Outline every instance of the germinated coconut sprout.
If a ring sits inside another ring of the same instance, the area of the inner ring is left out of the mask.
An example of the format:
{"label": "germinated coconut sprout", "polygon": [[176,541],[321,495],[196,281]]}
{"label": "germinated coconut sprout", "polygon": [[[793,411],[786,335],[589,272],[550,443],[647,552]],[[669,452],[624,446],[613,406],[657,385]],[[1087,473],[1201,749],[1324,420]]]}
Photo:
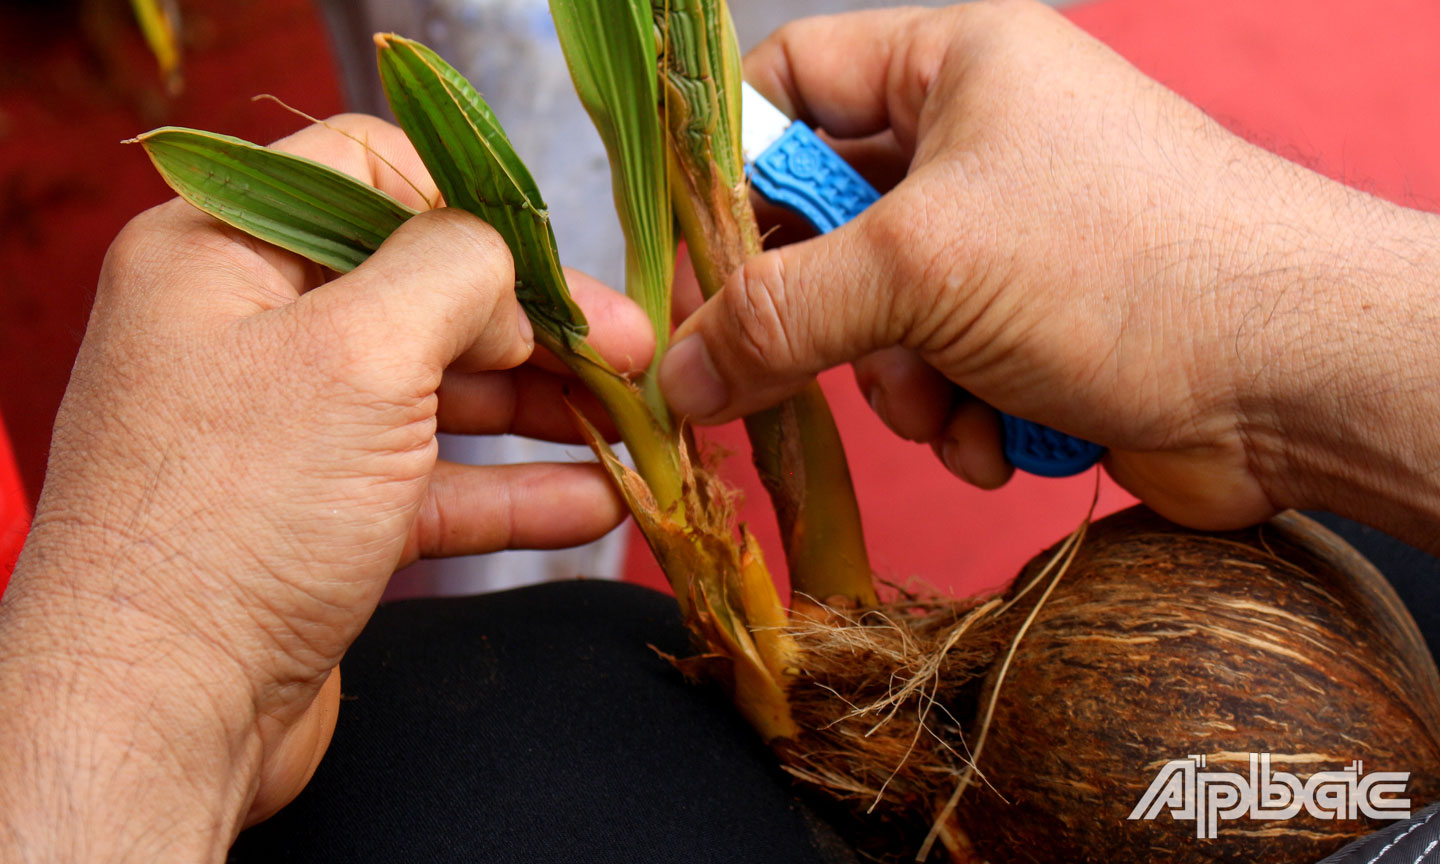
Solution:
{"label": "germinated coconut sprout", "polygon": [[[823,613],[794,618],[790,630],[804,659],[804,673],[791,685],[790,700],[803,737],[786,751],[785,771],[891,824],[892,830],[911,834],[928,829],[915,860],[925,860],[936,838],[956,846],[951,812],[971,782],[985,779],[976,767],[1010,660],[1034,619],[1073,560],[1090,522],[1088,517],[1009,598],[964,599],[911,597],[857,611],[820,607]],[[970,735],[980,679],[998,667],[997,680]]]}
{"label": "germinated coconut sprout", "polygon": [[[460,74],[426,46],[392,33],[375,39],[387,99],[446,201],[488,221],[506,241],[515,263],[517,295],[537,336],[603,403],[636,463],[627,468],[578,411],[576,421],[619,490],[672,586],[696,653],[674,661],[685,674],[718,682],[802,789],[829,796],[856,847],[875,860],[985,859],[992,862],[1315,861],[1374,825],[1358,819],[1227,824],[1217,839],[1196,843],[1192,821],[1126,818],[1160,765],[1195,754],[1222,764],[1263,751],[1304,774],[1361,760],[1368,770],[1411,771],[1408,794],[1416,808],[1440,796],[1440,675],[1408,615],[1374,568],[1322,529],[1289,513],[1260,529],[1214,535],[1184,530],[1139,507],[1081,527],[1028,566],[1005,595],[985,598],[878,597],[843,448],[818,385],[746,422],[760,473],[777,513],[794,594],[786,607],[754,537],[734,520],[734,494],[708,469],[682,419],[671,415],[652,374],[621,375],[589,345],[589,323],[570,297],[541,191],[487,104]],[[627,246],[627,292],[646,312],[660,347],[668,342],[677,223],[707,296],[761,246],[739,152],[739,56],[728,11],[721,0],[551,0],[571,76],[607,147]],[[138,138],[164,178],[190,203],[243,231],[339,271],[357,266],[414,211],[387,195],[325,166],[214,133],[166,127]]]}
{"label": "germinated coconut sprout", "polygon": [[969,755],[954,748],[963,746],[964,723],[953,715],[944,697],[985,672],[1004,646],[993,613],[1003,604],[994,598],[968,609],[949,602],[908,602],[851,613],[832,610],[829,619],[799,618],[789,628],[806,661],[804,678],[791,687],[791,701],[799,724],[807,730],[806,746],[785,769],[796,777],[875,810],[891,788],[897,797],[911,796],[918,785],[946,785],[954,780],[931,775],[951,773],[934,764],[912,765],[910,758],[923,738],[961,763],[969,764]]}

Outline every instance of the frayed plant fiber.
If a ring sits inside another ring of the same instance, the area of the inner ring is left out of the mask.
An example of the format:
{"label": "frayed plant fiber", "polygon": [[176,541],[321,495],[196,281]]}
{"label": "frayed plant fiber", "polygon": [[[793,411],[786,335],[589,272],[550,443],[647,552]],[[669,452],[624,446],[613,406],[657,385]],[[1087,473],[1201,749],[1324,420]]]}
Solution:
{"label": "frayed plant fiber", "polygon": [[790,706],[802,734],[780,750],[784,769],[804,784],[818,788],[869,824],[862,850],[877,860],[924,860],[937,838],[953,854],[964,841],[953,826],[953,802],[979,776],[974,763],[983,744],[998,687],[991,690],[989,710],[976,702],[981,682],[1009,661],[1034,614],[1063,575],[1088,526],[1088,519],[1006,598],[922,598],[911,595],[881,606],[852,611],[810,603],[811,614],[795,615],[788,629],[805,666],[789,687]]}

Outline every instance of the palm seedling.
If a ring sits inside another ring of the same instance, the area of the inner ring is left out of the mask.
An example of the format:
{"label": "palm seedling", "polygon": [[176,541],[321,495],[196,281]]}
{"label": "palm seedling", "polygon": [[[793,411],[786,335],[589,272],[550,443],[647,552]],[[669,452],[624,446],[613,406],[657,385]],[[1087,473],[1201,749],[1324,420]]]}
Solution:
{"label": "palm seedling", "polygon": [[[1183,822],[1124,818],[1154,772],[1149,763],[1195,752],[1349,753],[1352,758],[1401,760],[1424,781],[1410,793],[1428,801],[1440,788],[1440,680],[1409,617],[1375,571],[1311,523],[1289,516],[1256,530],[1211,536],[1185,531],[1140,510],[1083,526],[1026,570],[1004,597],[878,599],[840,438],[818,386],[746,421],[758,466],[778,515],[796,603],[783,604],[754,536],[733,522],[731,493],[704,468],[692,436],[661,399],[652,369],[633,378],[616,372],[587,342],[588,323],[569,295],[541,192],[488,106],[460,74],[420,43],[393,35],[376,36],[381,77],[392,108],[445,199],[494,225],[513,252],[517,292],[537,336],[604,404],[634,458],[634,470],[621,463],[580,413],[574,414],[666,573],[697,650],[676,663],[686,673],[719,681],[797,781],[840,802],[846,828],[867,853],[883,859],[1093,860],[1209,860],[1216,848],[1197,845]],[[550,0],[574,83],[610,154],[614,194],[627,245],[626,290],[650,318],[661,354],[669,336],[678,224],[707,297],[761,245],[740,155],[739,53],[724,0]],[[213,133],[163,127],[138,139],[167,181],[191,204],[240,229],[342,273],[358,265],[414,211],[377,190],[319,164]],[[1234,855],[1311,861],[1365,829],[1364,823],[1301,820],[1293,832],[1231,834]]]}

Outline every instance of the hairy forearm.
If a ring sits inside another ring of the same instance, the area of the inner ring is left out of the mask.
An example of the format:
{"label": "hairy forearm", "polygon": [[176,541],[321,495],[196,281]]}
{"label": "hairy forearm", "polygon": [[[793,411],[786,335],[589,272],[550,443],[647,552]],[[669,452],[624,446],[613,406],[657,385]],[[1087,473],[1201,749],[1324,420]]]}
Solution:
{"label": "hairy forearm", "polygon": [[153,625],[122,610],[123,602],[34,590],[42,563],[31,556],[16,570],[15,591],[0,608],[0,802],[0,862],[222,861],[252,792],[240,778],[252,777],[260,754],[246,732],[242,699],[224,695],[234,688],[217,686],[225,674],[212,664],[209,681],[199,676],[192,647],[161,625]]}
{"label": "hairy forearm", "polygon": [[1440,216],[1403,208],[1348,190],[1330,201],[1330,209],[1288,253],[1306,260],[1293,269],[1288,287],[1248,310],[1253,324],[1288,319],[1268,341],[1248,406],[1251,442],[1277,505],[1329,510],[1375,526],[1429,551],[1440,552]]}

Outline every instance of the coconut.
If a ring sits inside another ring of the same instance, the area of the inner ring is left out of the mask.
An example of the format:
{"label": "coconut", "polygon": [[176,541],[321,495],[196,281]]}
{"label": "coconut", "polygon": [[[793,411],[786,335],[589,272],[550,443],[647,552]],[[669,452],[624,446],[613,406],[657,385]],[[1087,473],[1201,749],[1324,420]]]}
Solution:
{"label": "coconut", "polygon": [[[1250,530],[1210,534],[1181,528],[1140,507],[1097,522],[1031,563],[1004,597],[958,603],[907,599],[891,606],[797,622],[792,628],[804,662],[789,697],[801,735],[777,748],[790,773],[846,805],[859,847],[880,859],[914,860],[917,854],[994,862],[1315,861],[1384,823],[1360,807],[1364,777],[1375,772],[1409,772],[1408,782],[1380,798],[1407,799],[1413,811],[1440,797],[1440,677],[1416,626],[1385,580],[1363,557],[1313,521],[1290,512]],[[1332,772],[1312,808],[1253,819],[1245,791],[1267,782],[1269,809],[1307,800],[1291,793],[1318,772]],[[1229,819],[1176,818],[1185,779],[1205,775]],[[1137,808],[1160,776],[1148,808]]]}

